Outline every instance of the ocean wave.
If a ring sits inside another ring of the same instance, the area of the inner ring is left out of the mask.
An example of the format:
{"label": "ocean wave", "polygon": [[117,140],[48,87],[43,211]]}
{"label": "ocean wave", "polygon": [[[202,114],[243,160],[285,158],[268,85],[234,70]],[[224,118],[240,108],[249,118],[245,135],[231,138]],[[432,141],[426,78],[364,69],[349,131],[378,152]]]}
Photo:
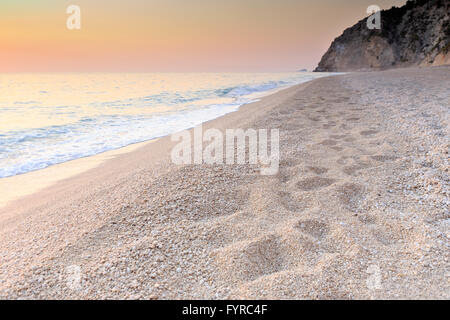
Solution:
{"label": "ocean wave", "polygon": [[232,97],[234,98],[241,97],[255,93],[263,92],[271,90],[291,84],[290,82],[286,81],[271,81],[262,84],[254,85],[242,85],[230,87],[218,90],[215,91],[219,96]]}
{"label": "ocean wave", "polygon": [[[93,119],[82,119],[72,124],[60,126],[53,126],[26,131],[22,131],[6,134],[7,138],[2,138],[0,142],[0,178],[12,176],[47,167],[56,164],[79,158],[93,155],[147,140],[163,136],[179,131],[191,128],[204,122],[221,116],[225,114],[236,110],[239,106],[238,104],[230,104],[226,105],[210,105],[191,110],[186,110],[169,114],[162,114],[151,116],[140,115],[132,116],[104,116]],[[2,149],[8,151],[2,153]]]}
{"label": "ocean wave", "polygon": [[[254,93],[261,93],[307,81],[317,76],[301,74],[280,75],[272,74],[263,75],[257,74],[245,78],[249,81],[242,81],[243,75],[217,75],[217,83],[203,83],[197,90],[190,82],[187,90],[171,91],[166,87],[159,92],[148,94],[141,90],[137,96],[121,99],[106,100],[92,94],[87,103],[66,105],[66,101],[58,101],[50,107],[43,102],[29,101],[19,96],[15,103],[0,108],[0,117],[6,113],[13,114],[20,112],[31,121],[34,114],[40,115],[41,118],[55,118],[68,117],[62,124],[28,129],[2,130],[0,137],[0,178],[24,173],[67,161],[100,153],[187,129],[234,111],[242,105],[256,100]],[[125,83],[130,87],[135,86],[134,81]],[[92,89],[88,93],[104,91]],[[87,117],[86,109],[91,112]],[[65,97],[59,91],[58,95]],[[199,76],[203,80],[204,75]],[[79,79],[73,80],[78,83]]]}

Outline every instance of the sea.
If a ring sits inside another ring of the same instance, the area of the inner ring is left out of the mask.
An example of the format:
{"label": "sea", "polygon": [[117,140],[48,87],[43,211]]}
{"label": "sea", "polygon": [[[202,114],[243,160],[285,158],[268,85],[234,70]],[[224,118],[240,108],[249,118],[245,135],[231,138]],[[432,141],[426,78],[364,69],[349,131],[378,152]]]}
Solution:
{"label": "sea", "polygon": [[202,123],[235,111],[241,106],[258,100],[262,97],[284,88],[329,75],[328,73],[291,72],[293,73],[53,73],[0,73],[0,178],[18,175],[68,161],[97,154],[163,136],[196,126]]}

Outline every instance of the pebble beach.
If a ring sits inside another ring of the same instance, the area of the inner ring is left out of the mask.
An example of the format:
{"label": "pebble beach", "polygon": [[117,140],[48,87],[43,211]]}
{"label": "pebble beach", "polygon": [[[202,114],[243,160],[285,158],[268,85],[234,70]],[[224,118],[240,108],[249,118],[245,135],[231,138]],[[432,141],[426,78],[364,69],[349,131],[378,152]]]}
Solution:
{"label": "pebble beach", "polygon": [[449,164],[450,66],[346,74],[322,78],[285,89],[204,124],[204,128],[215,128],[223,131],[230,128],[280,129],[280,162],[278,175],[263,176],[256,165],[177,165],[171,162],[170,152],[175,143],[168,136],[146,143],[132,151],[116,155],[96,166],[11,202],[0,209],[0,298],[7,299],[450,299],[449,261],[450,213]]}

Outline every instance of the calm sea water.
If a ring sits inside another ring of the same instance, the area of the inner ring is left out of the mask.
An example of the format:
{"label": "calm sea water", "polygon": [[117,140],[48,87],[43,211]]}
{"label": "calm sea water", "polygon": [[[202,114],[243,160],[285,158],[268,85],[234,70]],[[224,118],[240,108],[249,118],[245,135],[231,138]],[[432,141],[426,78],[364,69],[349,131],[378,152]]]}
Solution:
{"label": "calm sea water", "polygon": [[242,105],[254,101],[276,89],[308,81],[329,74],[323,73],[302,73],[205,73],[175,74],[163,73],[141,74],[90,73],[52,74],[0,74],[0,177],[6,177],[44,168],[51,165],[103,152],[186,129],[236,110]]}

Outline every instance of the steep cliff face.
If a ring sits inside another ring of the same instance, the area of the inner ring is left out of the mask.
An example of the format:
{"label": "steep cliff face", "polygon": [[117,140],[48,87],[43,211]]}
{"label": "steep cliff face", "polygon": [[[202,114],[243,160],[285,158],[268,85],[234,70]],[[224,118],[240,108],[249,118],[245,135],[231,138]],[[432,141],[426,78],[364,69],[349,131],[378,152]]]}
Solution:
{"label": "steep cliff face", "polygon": [[335,39],[315,70],[321,72],[380,70],[399,67],[439,65],[450,64],[450,23],[449,19],[450,5],[450,0],[418,0],[414,1],[408,1],[406,5],[400,8],[392,8],[381,12],[381,30],[370,30],[367,26],[367,18],[360,21],[355,25],[345,30],[341,36]]}

